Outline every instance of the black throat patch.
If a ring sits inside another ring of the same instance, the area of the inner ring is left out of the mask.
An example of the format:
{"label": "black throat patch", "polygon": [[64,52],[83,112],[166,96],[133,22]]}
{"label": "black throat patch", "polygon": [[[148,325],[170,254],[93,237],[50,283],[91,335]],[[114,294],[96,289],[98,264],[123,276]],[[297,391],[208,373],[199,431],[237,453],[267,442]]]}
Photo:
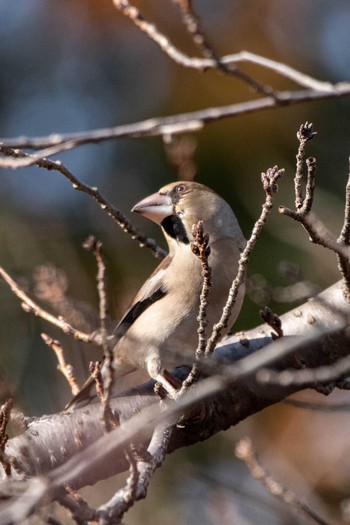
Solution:
{"label": "black throat patch", "polygon": [[161,225],[164,229],[168,235],[175,239],[179,242],[181,242],[185,244],[189,244],[189,240],[185,229],[181,220],[177,215],[172,215],[167,217],[162,221]]}

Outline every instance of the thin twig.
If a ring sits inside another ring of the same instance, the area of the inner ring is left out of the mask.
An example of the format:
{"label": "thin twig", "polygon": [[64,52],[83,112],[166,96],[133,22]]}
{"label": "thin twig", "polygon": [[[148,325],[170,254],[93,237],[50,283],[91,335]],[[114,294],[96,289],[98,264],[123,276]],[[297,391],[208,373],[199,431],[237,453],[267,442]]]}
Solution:
{"label": "thin twig", "polygon": [[9,399],[0,407],[0,462],[4,470],[5,476],[11,476],[12,469],[11,466],[11,460],[7,456],[5,450],[9,437],[6,431],[11,416],[11,412],[13,405],[13,400]]}
{"label": "thin twig", "polygon": [[310,241],[314,243],[322,246],[334,252],[338,257],[338,265],[344,280],[344,297],[350,301],[350,244],[349,240],[350,224],[350,184],[349,179],[346,188],[346,194],[345,215],[344,224],[338,240],[312,212],[311,213],[314,197],[316,165],[316,160],[312,158],[307,159],[307,176],[305,198],[302,192],[302,182],[303,174],[302,169],[305,151],[304,147],[307,141],[313,138],[316,134],[313,130],[312,125],[307,122],[300,127],[297,136],[300,143],[297,155],[297,162],[296,173],[294,181],[295,189],[295,200],[296,212],[284,206],[279,206],[279,212],[282,214],[300,222],[309,235]]}
{"label": "thin twig", "polygon": [[[103,436],[72,457],[64,464],[57,467],[47,475],[48,482],[41,493],[32,501],[30,509],[39,503],[39,499],[45,496],[52,497],[58,492],[63,485],[70,481],[80,479],[87,471],[97,467],[98,463],[106,455],[120,451],[138,436],[141,428],[144,433],[160,423],[166,427],[171,425],[169,418],[173,421],[186,409],[224,390],[230,383],[226,377],[218,376],[210,377],[197,384],[195,388],[182,397],[178,403],[172,403],[166,413],[161,413],[157,404],[144,408],[141,413],[135,413],[127,422],[123,423],[121,430],[107,434]],[[269,350],[266,355],[267,348],[241,359],[232,367],[230,380],[236,381],[238,377],[243,378],[246,372],[250,373],[255,367],[260,367],[263,361],[268,362],[275,361],[282,353],[283,346],[289,345],[288,351],[292,350],[287,338],[283,338],[269,346]],[[1,511],[1,523],[13,523],[10,519],[14,515]],[[300,339],[296,339],[294,350],[300,348]],[[306,338],[307,348],[310,341]],[[255,356],[255,363],[250,362]]]}
{"label": "thin twig", "polygon": [[[221,335],[222,331],[227,325],[240,288],[245,279],[246,272],[250,255],[266,222],[268,216],[273,206],[273,196],[278,190],[278,186],[277,182],[284,172],[284,169],[279,170],[277,166],[273,168],[268,169],[266,173],[262,173],[261,177],[266,197],[265,203],[262,207],[262,213],[258,220],[255,224],[250,238],[247,243],[245,248],[241,254],[238,264],[238,271],[229,291],[228,298],[223,310],[222,315],[218,323],[213,326],[212,334],[208,340],[200,338],[199,346],[196,352],[196,357],[198,361],[204,356],[207,358],[211,355]],[[198,367],[195,363],[189,376],[183,383],[182,387],[178,394],[179,397],[199,378],[199,371]],[[207,295],[209,291],[208,283],[204,280],[202,291],[205,295],[203,299],[203,304],[201,299],[199,320],[206,310]],[[200,257],[201,252],[198,245],[194,244],[192,248],[197,256]],[[202,333],[203,326],[200,325],[199,329]],[[204,354],[202,348],[206,342]],[[206,243],[202,257],[205,255]],[[207,268],[202,266],[205,273]]]}
{"label": "thin twig", "polygon": [[295,370],[291,369],[282,371],[278,371],[267,368],[261,368],[256,375],[258,381],[262,383],[277,384],[282,386],[297,385],[312,385],[312,383],[329,383],[335,380],[339,380],[346,377],[350,371],[350,356],[346,356],[329,365],[310,369]]}
{"label": "thin twig", "polygon": [[94,380],[95,381],[96,393],[101,402],[102,403],[103,403],[104,391],[104,387],[103,378],[101,372],[101,366],[100,362],[96,361],[97,362],[90,362],[89,367],[89,371],[91,375],[91,376]]}
{"label": "thin twig", "polygon": [[13,292],[22,302],[22,307],[25,311],[45,320],[61,329],[65,334],[73,336],[76,339],[83,342],[90,343],[100,346],[101,342],[96,335],[82,332],[74,328],[61,317],[62,316],[57,317],[43,309],[31,299],[28,296],[15,280],[0,266],[0,275],[9,286]]}
{"label": "thin twig", "polygon": [[203,227],[203,221],[200,221],[192,227],[193,242],[191,244],[192,251],[196,257],[197,256],[201,264],[202,270],[203,282],[200,297],[200,302],[198,318],[198,327],[197,331],[198,335],[198,345],[195,353],[196,361],[193,365],[190,373],[183,383],[178,395],[180,396],[193,384],[200,378],[200,370],[198,366],[198,361],[209,356],[206,352],[207,342],[206,333],[206,329],[208,322],[206,314],[207,310],[209,293],[212,284],[211,279],[212,272],[208,260],[210,253],[209,234],[204,234]]}
{"label": "thin twig", "polygon": [[309,213],[306,215],[302,215],[284,206],[279,206],[279,213],[300,222],[307,232],[312,243],[317,244],[326,248],[347,259],[350,257],[350,251],[349,246],[344,246],[337,242],[336,238],[333,235],[317,217],[313,213]]}
{"label": "thin twig", "polygon": [[344,244],[350,244],[350,157],[349,160],[349,172],[348,179],[346,187],[346,197],[344,217],[344,221],[340,236],[339,235],[338,241]]}
{"label": "thin twig", "polygon": [[295,407],[295,408],[327,413],[346,412],[348,413],[350,410],[350,403],[334,403],[330,404],[311,402],[296,399],[292,398],[287,398],[281,403],[288,405]]}
{"label": "thin twig", "polygon": [[75,374],[73,366],[70,364],[66,363],[63,350],[61,345],[59,341],[54,339],[45,333],[41,333],[41,336],[45,343],[54,351],[58,361],[57,369],[63,374],[67,381],[71,389],[72,395],[76,395],[80,390]]}
{"label": "thin twig", "polygon": [[217,67],[219,65],[219,61],[218,56],[216,52],[208,41],[203,32],[200,26],[200,22],[199,18],[195,12],[191,0],[173,0],[173,3],[179,8],[182,18],[182,20],[195,45],[199,47],[205,57],[211,59],[217,63]]}
{"label": "thin twig", "polygon": [[[87,132],[83,132],[64,134],[57,133],[41,137],[26,137],[2,139],[0,151],[8,155],[3,148],[20,148],[37,149],[36,157],[32,159],[32,165],[41,157],[48,156],[83,145],[93,143],[99,143],[103,141],[126,137],[167,136],[180,133],[188,133],[201,130],[205,125],[225,119],[275,108],[282,107],[271,97],[264,97],[259,99],[218,107],[213,107],[202,110],[165,117],[156,117],[135,123],[107,128],[98,129]],[[338,98],[350,95],[350,82],[341,82],[324,89],[308,88],[310,89],[279,92],[278,96],[284,107],[316,100]],[[18,165],[16,160],[0,159],[0,167],[16,168]]]}
{"label": "thin twig", "polygon": [[70,512],[72,517],[78,525],[85,525],[89,522],[97,521],[97,514],[95,510],[88,505],[88,504],[79,493],[72,489],[68,483],[65,488],[68,494],[63,495],[58,498],[59,503],[64,507]]}
{"label": "thin twig", "polygon": [[315,523],[319,525],[330,525],[330,524],[317,515],[309,506],[299,500],[293,492],[279,484],[271,475],[267,473],[258,460],[257,456],[250,439],[246,437],[240,440],[236,447],[236,456],[240,459],[244,461],[253,477],[263,484],[270,494],[289,506],[293,510],[312,520]]}
{"label": "thin twig", "polygon": [[276,166],[268,169],[266,173],[262,173],[262,182],[266,197],[265,203],[263,205],[261,215],[254,225],[251,236],[247,243],[245,248],[241,254],[238,264],[238,271],[230,289],[228,299],[223,311],[222,315],[218,323],[214,325],[212,334],[207,343],[206,353],[207,355],[212,352],[221,335],[222,330],[227,326],[229,319],[241,285],[244,282],[248,263],[250,255],[266,222],[268,216],[273,206],[273,195],[277,192],[278,188],[277,181],[283,175],[284,171]]}
{"label": "thin twig", "polygon": [[106,266],[103,254],[102,247],[102,242],[97,240],[94,236],[89,236],[83,244],[83,247],[88,251],[92,252],[95,257],[97,265],[97,288],[99,296],[99,311],[100,327],[103,343],[104,345],[107,335],[107,330],[106,323],[108,316],[108,303],[106,287]]}
{"label": "thin twig", "polygon": [[206,334],[206,328],[208,324],[206,313],[208,304],[208,298],[212,282],[211,280],[212,276],[212,271],[208,260],[211,250],[209,241],[210,241],[208,234],[204,234],[202,220],[193,229],[194,242],[191,246],[192,250],[199,259],[201,263],[202,269],[203,283],[200,298],[200,303],[198,319],[199,324],[198,331],[198,346],[196,350],[196,356],[198,359],[209,356],[206,346],[207,341]]}
{"label": "thin twig", "polygon": [[[340,236],[339,235],[338,241],[341,245],[348,246],[350,245],[350,158],[349,161],[349,174],[345,194],[346,199],[345,202],[344,221]],[[344,291],[346,295],[350,301],[350,257],[346,258],[338,255],[338,265],[343,277],[344,281]]]}
{"label": "thin twig", "polygon": [[125,453],[127,459],[129,464],[129,475],[127,481],[126,488],[129,493],[128,497],[130,500],[134,500],[136,496],[137,490],[137,485],[139,481],[139,474],[137,468],[137,464],[140,458],[137,452],[132,444],[130,444]]}
{"label": "thin twig", "polygon": [[[166,252],[158,246],[154,240],[144,236],[138,229],[134,227],[128,219],[103,196],[99,191],[97,187],[91,187],[81,181],[68,170],[62,162],[58,161],[53,161],[45,157],[40,157],[36,155],[30,155],[16,149],[0,146],[0,152],[7,156],[12,157],[27,164],[22,165],[36,165],[40,168],[57,171],[63,175],[71,182],[73,189],[86,193],[94,199],[100,206],[122,229],[126,233],[139,242],[140,246],[149,248],[156,257],[165,257]],[[16,160],[14,164],[9,163],[7,167],[15,168],[24,166],[20,165],[16,165]],[[0,159],[0,167],[6,167],[4,161],[9,159]]]}
{"label": "thin twig", "polygon": [[274,339],[282,337],[283,335],[282,323],[280,317],[272,311],[269,307],[265,306],[260,312],[260,315],[263,321],[269,325],[269,326],[275,331],[271,333],[271,337]]}
{"label": "thin twig", "polygon": [[306,215],[310,213],[312,208],[313,203],[315,186],[316,164],[316,158],[311,157],[306,160],[307,170],[307,180],[305,190],[305,198],[300,208],[300,212],[302,215]]}
{"label": "thin twig", "polygon": [[146,496],[149,484],[156,469],[163,463],[173,428],[169,421],[163,421],[156,426],[152,435],[152,438],[145,454],[142,458],[136,459],[136,463],[132,466],[132,489],[128,484],[117,492],[107,503],[97,509],[101,524],[110,523],[111,518],[117,518],[121,520],[126,511],[137,501]]}
{"label": "thin twig", "polygon": [[313,124],[307,122],[301,125],[297,133],[297,138],[299,142],[299,145],[296,157],[296,171],[294,180],[295,192],[295,204],[297,211],[302,207],[304,199],[302,190],[303,172],[303,168],[305,153],[305,146],[307,142],[313,138],[317,134],[313,130]]}
{"label": "thin twig", "polygon": [[106,266],[102,249],[102,242],[97,240],[94,236],[90,236],[83,244],[83,247],[94,254],[97,265],[97,288],[99,296],[99,308],[100,330],[104,360],[103,366],[106,373],[104,373],[102,377],[103,383],[103,393],[101,399],[103,406],[103,418],[106,429],[110,429],[114,427],[110,420],[111,410],[109,404],[112,389],[113,373],[113,354],[112,350],[108,344],[107,339],[108,334],[106,324],[108,316],[108,303],[106,287]]}
{"label": "thin twig", "polygon": [[[212,60],[216,65],[216,69],[224,74],[236,77],[246,83],[256,91],[265,95],[274,97],[278,102],[278,96],[271,87],[260,82],[240,69],[236,64],[232,62],[229,64],[224,63],[214,47],[208,40],[200,26],[199,18],[193,8],[191,0],[172,0],[179,8],[182,16],[182,20],[188,32],[191,36],[194,42],[201,50],[204,56]],[[158,34],[160,32],[156,29],[155,29]],[[165,48],[163,51],[167,52]]]}

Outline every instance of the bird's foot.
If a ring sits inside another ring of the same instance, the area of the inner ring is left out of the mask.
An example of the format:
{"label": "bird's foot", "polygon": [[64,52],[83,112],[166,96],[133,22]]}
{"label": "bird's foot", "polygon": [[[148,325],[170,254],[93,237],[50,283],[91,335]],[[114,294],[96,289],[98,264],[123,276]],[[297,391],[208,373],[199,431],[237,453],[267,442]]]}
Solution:
{"label": "bird's foot", "polygon": [[183,383],[179,379],[166,370],[164,370],[163,373],[159,373],[155,378],[156,381],[161,384],[167,393],[169,398],[176,399],[178,391],[179,391]]}

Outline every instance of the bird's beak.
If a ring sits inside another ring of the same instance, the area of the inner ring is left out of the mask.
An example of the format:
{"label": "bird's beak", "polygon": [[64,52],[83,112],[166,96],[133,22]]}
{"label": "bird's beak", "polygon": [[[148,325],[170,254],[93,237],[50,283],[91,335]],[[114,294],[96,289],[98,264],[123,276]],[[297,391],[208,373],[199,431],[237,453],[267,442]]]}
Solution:
{"label": "bird's beak", "polygon": [[143,215],[156,223],[161,224],[164,219],[169,216],[173,214],[173,207],[171,197],[165,194],[156,193],[147,197],[139,202],[133,207],[131,211]]}

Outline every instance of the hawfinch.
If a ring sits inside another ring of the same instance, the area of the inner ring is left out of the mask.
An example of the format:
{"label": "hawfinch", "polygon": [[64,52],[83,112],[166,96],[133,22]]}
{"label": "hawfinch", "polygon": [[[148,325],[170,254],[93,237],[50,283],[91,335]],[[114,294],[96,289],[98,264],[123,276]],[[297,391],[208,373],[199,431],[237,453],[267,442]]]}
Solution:
{"label": "hawfinch", "polygon": [[[207,313],[208,326],[206,333],[210,335],[213,324],[220,319],[232,281],[236,277],[239,257],[246,243],[235,216],[229,205],[210,188],[195,182],[175,182],[165,186],[156,193],[142,200],[133,207],[132,211],[144,216],[161,226],[169,248],[169,253],[143,285],[114,331],[113,366],[113,381],[139,368],[146,369],[150,377],[169,387],[169,382],[164,373],[165,369],[185,364],[192,364],[198,340],[197,330],[198,326],[199,298],[203,282],[201,263],[191,250],[192,226],[202,219],[204,232],[209,234],[210,252],[208,261],[212,271],[212,285],[209,293]],[[68,406],[72,407],[94,397],[92,379],[88,382]],[[244,285],[242,285],[231,315],[229,326],[234,323],[240,310],[244,294]]]}

